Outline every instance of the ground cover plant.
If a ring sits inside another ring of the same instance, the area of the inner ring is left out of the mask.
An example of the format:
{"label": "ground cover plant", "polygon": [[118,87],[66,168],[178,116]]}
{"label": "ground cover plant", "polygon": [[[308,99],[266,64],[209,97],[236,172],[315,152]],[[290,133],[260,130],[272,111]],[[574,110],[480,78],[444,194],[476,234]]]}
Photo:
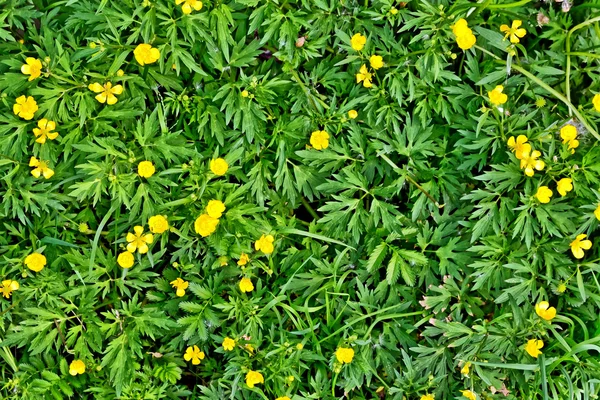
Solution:
{"label": "ground cover plant", "polygon": [[0,9],[0,397],[4,399],[251,399],[274,400],[327,399],[595,399],[600,393],[600,256],[597,231],[600,218],[600,1],[270,0],[1,0]]}

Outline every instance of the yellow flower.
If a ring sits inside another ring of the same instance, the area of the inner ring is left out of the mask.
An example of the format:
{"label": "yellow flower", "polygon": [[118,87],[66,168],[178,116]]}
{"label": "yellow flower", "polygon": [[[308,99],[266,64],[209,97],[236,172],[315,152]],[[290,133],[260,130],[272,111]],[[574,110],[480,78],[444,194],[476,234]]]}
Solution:
{"label": "yellow flower", "polygon": [[463,50],[468,50],[474,46],[476,42],[476,38],[471,32],[457,36],[456,39],[457,45]]}
{"label": "yellow flower", "polygon": [[25,258],[24,263],[29,269],[35,272],[39,272],[43,269],[47,262],[46,257],[43,255],[39,253],[32,253]]}
{"label": "yellow flower", "polygon": [[258,239],[255,243],[255,250],[257,251],[261,251],[266,254],[270,254],[274,251],[274,247],[273,243],[275,238],[271,235],[262,235],[259,240]]}
{"label": "yellow flower", "polygon": [[254,348],[251,344],[247,344],[244,346],[247,351],[252,354],[253,353],[255,349]]}
{"label": "yellow flower", "polygon": [[70,375],[75,376],[79,374],[83,374],[85,371],[85,365],[83,361],[78,359],[76,359],[70,363],[69,370]]}
{"label": "yellow flower", "polygon": [[517,159],[522,159],[524,155],[531,152],[531,144],[527,143],[528,139],[525,135],[520,135],[515,139],[514,135],[509,138],[507,143],[510,148],[514,152]]}
{"label": "yellow flower", "polygon": [[549,321],[556,317],[557,312],[555,307],[550,307],[549,303],[547,301],[543,301],[535,305],[535,308],[536,314],[545,320]]}
{"label": "yellow flower", "polygon": [[488,96],[490,100],[490,101],[493,105],[498,106],[503,104],[507,102],[508,96],[502,92],[504,88],[502,85],[497,85],[492,91],[488,91]]}
{"label": "yellow flower", "polygon": [[1,282],[2,286],[0,287],[0,291],[5,298],[10,298],[12,291],[18,290],[20,287],[19,283],[17,281],[9,280],[5,280]]}
{"label": "yellow flower", "polygon": [[264,379],[262,374],[259,372],[250,370],[247,374],[246,377],[246,383],[249,388],[253,388],[257,384],[264,383]]}
{"label": "yellow flower", "polygon": [[363,48],[366,43],[367,38],[361,34],[357,33],[352,36],[351,41],[351,46],[355,51],[359,51],[363,49]]}
{"label": "yellow flower", "polygon": [[468,23],[464,18],[460,18],[454,25],[451,26],[452,31],[455,36],[460,36],[466,34],[464,33],[469,33],[473,32],[468,28]]}
{"label": "yellow flower", "polygon": [[544,204],[549,203],[553,193],[547,186],[540,186],[537,191],[535,195],[535,196],[540,203]]}
{"label": "yellow flower", "polygon": [[598,112],[600,112],[600,93],[593,96],[592,103],[594,107],[594,109]]}
{"label": "yellow flower", "polygon": [[282,396],[284,397],[279,397],[274,400],[292,400],[287,396]]}
{"label": "yellow flower", "polygon": [[41,76],[42,65],[41,60],[31,57],[26,57],[26,64],[22,64],[21,71],[24,75],[30,75],[28,81],[31,81]]}
{"label": "yellow flower", "polygon": [[422,396],[421,396],[420,400],[435,400],[435,398],[433,394],[426,394]]}
{"label": "yellow flower", "polygon": [[351,119],[356,119],[358,116],[358,112],[355,110],[352,110],[348,111],[348,117]]}
{"label": "yellow flower", "polygon": [[183,3],[182,8],[182,12],[187,15],[191,13],[193,9],[197,11],[201,9],[203,5],[202,1],[196,0],[176,0],[176,5]]}
{"label": "yellow flower", "polygon": [[201,214],[195,221],[194,225],[196,233],[200,234],[203,237],[207,237],[215,231],[219,221],[218,219],[214,218],[207,214]]}
{"label": "yellow flower", "polygon": [[209,216],[213,218],[220,218],[225,210],[225,205],[219,200],[210,200],[206,208],[206,211]]}
{"label": "yellow flower", "polygon": [[359,73],[356,74],[356,79],[357,83],[363,82],[363,86],[367,88],[373,87],[372,86],[372,73],[369,72],[365,64],[363,64],[360,69]]}
{"label": "yellow flower", "polygon": [[150,217],[148,221],[149,228],[152,233],[160,234],[168,230],[169,229],[169,225],[166,217],[162,215],[156,215],[151,217]]}
{"label": "yellow flower", "polygon": [[353,360],[354,354],[354,350],[351,348],[347,348],[341,347],[337,349],[335,354],[338,361],[343,364],[345,363],[348,364]]}
{"label": "yellow flower", "polygon": [[522,25],[522,21],[518,20],[513,20],[511,28],[507,24],[500,25],[500,31],[506,34],[504,40],[510,37],[510,40],[512,44],[519,43],[519,38],[523,38],[526,34],[526,30],[519,27]]}
{"label": "yellow flower", "polygon": [[198,365],[205,357],[205,353],[201,351],[200,350],[197,345],[195,345],[187,348],[185,354],[184,353],[184,358],[187,362],[191,360],[193,365]]}
{"label": "yellow flower", "polygon": [[476,394],[470,390],[461,390],[461,395],[470,400],[476,400],[477,398]]}
{"label": "yellow flower", "polygon": [[393,7],[389,10],[392,15],[394,15],[398,14],[398,10],[394,7]]}
{"label": "yellow flower", "polygon": [[49,179],[54,175],[54,171],[48,167],[47,162],[42,160],[38,160],[38,159],[32,156],[30,159],[29,166],[35,168],[30,172],[35,178],[39,178],[42,174],[45,179]]}
{"label": "yellow flower", "polygon": [[248,255],[246,253],[242,253],[240,256],[239,261],[238,259],[237,265],[241,266],[245,266],[250,260]]}
{"label": "yellow flower", "polygon": [[589,240],[583,240],[588,236],[585,234],[579,234],[574,241],[570,242],[571,251],[575,258],[580,259],[584,257],[584,250],[589,250],[592,246],[592,242]]}
{"label": "yellow flower", "polygon": [[595,211],[594,212],[595,217],[600,221],[600,205],[599,203]]}
{"label": "yellow flower", "polygon": [[119,78],[120,77],[124,76],[125,73],[124,72],[122,69],[119,69],[116,74]]}
{"label": "yellow flower", "polygon": [[138,164],[138,174],[140,177],[147,178],[151,177],[155,172],[155,168],[152,162],[150,161],[143,161]]}
{"label": "yellow flower", "polygon": [[228,337],[224,338],[222,345],[225,351],[232,351],[235,347],[236,343],[235,340],[232,339]]}
{"label": "yellow flower", "polygon": [[311,145],[317,150],[321,150],[327,148],[329,144],[329,135],[326,131],[322,130],[322,131],[317,130],[317,131],[312,132],[310,140]]}
{"label": "yellow flower", "polygon": [[538,358],[538,356],[543,353],[539,349],[543,348],[544,344],[545,343],[541,340],[533,339],[529,339],[525,347],[526,352],[531,356],[535,358]]}
{"label": "yellow flower", "polygon": [[248,90],[244,90],[241,92],[241,96],[245,98],[246,98],[250,95],[249,94]]}
{"label": "yellow flower", "polygon": [[298,343],[296,346],[296,349],[299,351],[303,349],[304,347],[302,343]]}
{"label": "yellow flower", "polygon": [[384,65],[384,63],[382,57],[377,55],[372,55],[369,60],[370,64],[371,67],[375,70],[377,70],[383,67]]}
{"label": "yellow flower", "polygon": [[102,103],[106,103],[111,106],[117,102],[117,97],[114,95],[120,95],[123,91],[123,85],[117,85],[113,86],[111,82],[108,82],[103,85],[96,82],[88,86],[89,90],[98,93],[95,97],[98,102]]}
{"label": "yellow flower", "polygon": [[142,66],[156,62],[160,56],[160,52],[157,48],[153,48],[150,44],[139,44],[134,51],[134,56],[137,62]]}
{"label": "yellow flower", "polygon": [[563,145],[571,141],[576,139],[577,135],[577,130],[575,126],[571,124],[567,124],[561,128],[560,131],[560,135],[563,141]]}
{"label": "yellow flower", "polygon": [[46,139],[54,140],[58,136],[58,132],[51,132],[56,129],[56,123],[47,119],[43,118],[38,123],[38,128],[34,128],[33,132],[36,138],[36,142],[42,144],[46,143]]}
{"label": "yellow flower", "polygon": [[573,190],[573,188],[572,179],[568,178],[563,178],[557,182],[557,190],[563,198],[567,193]]}
{"label": "yellow flower", "polygon": [[127,233],[126,239],[128,243],[127,248],[126,246],[128,252],[135,253],[136,249],[138,250],[140,254],[144,254],[149,251],[148,244],[151,244],[153,241],[153,234],[148,234],[144,235],[143,232],[144,230],[142,226],[134,226],[134,233]]}
{"label": "yellow flower", "polygon": [[473,364],[469,361],[465,363],[461,369],[461,374],[466,375],[468,375],[470,371],[470,366]]}
{"label": "yellow flower", "polygon": [[117,261],[119,265],[123,268],[127,269],[132,267],[134,263],[134,257],[132,253],[128,251],[127,251],[120,253],[117,258]]}
{"label": "yellow flower", "polygon": [[35,113],[38,109],[37,103],[32,96],[25,97],[27,96],[22,95],[16,99],[16,103],[13,106],[13,110],[14,114],[26,120],[31,120],[34,116]]}
{"label": "yellow flower", "polygon": [[530,177],[534,175],[534,169],[540,171],[544,169],[545,165],[544,161],[538,159],[541,155],[540,151],[535,150],[530,153],[525,153],[520,161],[520,168],[525,170],[525,174]]}
{"label": "yellow flower", "polygon": [[250,292],[255,289],[254,288],[252,281],[248,278],[245,278],[245,277],[240,280],[239,285],[240,290],[244,293],[249,292]]}
{"label": "yellow flower", "polygon": [[188,287],[189,286],[189,282],[182,279],[182,278],[179,277],[175,280],[170,282],[170,283],[176,290],[176,296],[181,297],[185,295],[185,291]]}
{"label": "yellow flower", "polygon": [[216,159],[212,159],[210,162],[210,170],[216,175],[221,176],[225,174],[227,172],[228,168],[228,163],[222,158],[218,158]]}

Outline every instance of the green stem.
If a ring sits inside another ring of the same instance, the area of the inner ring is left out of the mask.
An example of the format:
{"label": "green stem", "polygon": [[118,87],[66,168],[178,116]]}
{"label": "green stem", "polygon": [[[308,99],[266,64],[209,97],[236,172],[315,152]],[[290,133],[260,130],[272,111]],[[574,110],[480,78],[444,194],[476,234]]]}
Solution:
{"label": "green stem", "polygon": [[310,213],[312,217],[316,220],[320,219],[318,215],[315,210],[314,210],[303,196],[301,196],[300,199],[302,203],[306,210]]}
{"label": "green stem", "polygon": [[565,79],[566,93],[567,99],[570,103],[571,98],[570,93],[570,81],[571,61],[571,57],[570,53],[571,47],[571,36],[575,31],[585,27],[595,22],[600,21],[600,16],[590,19],[579,24],[574,27],[567,33],[566,42],[566,52],[567,56],[566,63],[566,75]]}
{"label": "green stem", "polygon": [[333,379],[332,384],[332,395],[334,399],[335,397],[335,387],[339,373],[336,373]]}
{"label": "green stem", "polygon": [[520,7],[525,5],[529,3],[534,0],[521,0],[516,2],[505,4],[492,4],[487,7],[489,9],[496,9],[513,8]]}

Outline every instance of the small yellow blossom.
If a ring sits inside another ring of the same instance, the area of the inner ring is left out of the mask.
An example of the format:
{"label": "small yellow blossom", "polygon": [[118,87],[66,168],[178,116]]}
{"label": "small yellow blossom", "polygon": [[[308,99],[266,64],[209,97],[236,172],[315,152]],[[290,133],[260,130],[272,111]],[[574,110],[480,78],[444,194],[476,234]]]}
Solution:
{"label": "small yellow blossom", "polygon": [[95,93],[99,93],[95,97],[98,102],[103,103],[107,103],[108,105],[112,105],[116,103],[118,99],[115,95],[120,95],[123,91],[123,85],[114,85],[114,87],[110,81],[102,85],[96,82],[89,85],[87,88]]}
{"label": "small yellow blossom", "polygon": [[281,396],[283,397],[279,397],[274,400],[292,400],[287,396]]}
{"label": "small yellow blossom", "polygon": [[509,138],[507,143],[509,147],[514,152],[517,159],[522,159],[525,154],[529,154],[531,151],[531,144],[527,143],[528,139],[525,135],[520,135],[515,139],[514,135]]}
{"label": "small yellow blossom", "polygon": [[537,357],[543,352],[539,350],[544,347],[544,342],[541,340],[533,339],[529,339],[525,347],[526,352],[531,356],[535,358],[539,358]]}
{"label": "small yellow blossom", "polygon": [[384,63],[382,57],[377,55],[372,55],[369,60],[370,64],[371,67],[375,70],[377,70],[383,67],[384,65]]}
{"label": "small yellow blossom", "polygon": [[170,282],[170,283],[176,290],[176,296],[181,297],[185,295],[185,291],[188,287],[189,286],[189,282],[182,279],[182,278],[179,277],[175,280]]}
{"label": "small yellow blossom", "polygon": [[42,174],[45,179],[49,179],[54,175],[54,171],[47,166],[47,161],[40,160],[32,156],[30,159],[29,166],[35,168],[30,172],[35,178],[39,178]]}
{"label": "small yellow blossom", "polygon": [[239,285],[240,290],[244,293],[253,291],[254,289],[254,287],[252,282],[249,278],[245,278],[245,277],[240,280]]}
{"label": "small yellow blossom", "polygon": [[196,0],[175,0],[177,6],[178,5],[182,3],[183,3],[182,8],[182,12],[187,15],[192,13],[192,9],[199,12],[203,6],[203,5],[202,1]]}
{"label": "small yellow blossom", "polygon": [[471,33],[472,32],[468,27],[468,22],[463,18],[458,19],[455,24],[451,26],[452,31],[455,36],[459,36],[463,35],[467,33]]}
{"label": "small yellow blossom", "polygon": [[301,343],[299,343],[296,345],[296,349],[299,351],[303,349],[304,347],[305,346]]}
{"label": "small yellow blossom", "polygon": [[367,38],[361,34],[357,33],[352,36],[351,41],[351,46],[355,51],[359,51],[363,49],[363,48],[366,43]]}
{"label": "small yellow blossom", "polygon": [[27,57],[25,63],[21,68],[21,72],[25,75],[30,75],[27,81],[31,81],[41,76],[42,65],[41,60],[31,57]]}
{"label": "small yellow blossom", "polygon": [[468,375],[470,371],[470,368],[472,364],[470,361],[469,361],[465,363],[461,369],[461,374],[466,375]]}
{"label": "small yellow blossom", "polygon": [[535,305],[535,308],[536,314],[545,320],[549,321],[556,317],[557,311],[555,307],[550,307],[549,303],[547,301],[543,301]]}
{"label": "small yellow blossom", "polygon": [[18,116],[26,120],[30,120],[33,119],[34,115],[38,110],[37,104],[34,98],[31,96],[27,97],[23,95],[17,98],[16,97],[16,102],[13,106],[13,113]]}
{"label": "small yellow blossom", "polygon": [[5,280],[1,282],[2,286],[0,286],[0,291],[5,298],[10,298],[12,292],[17,290],[21,287],[20,286],[18,282],[13,280]]}
{"label": "small yellow blossom", "polygon": [[198,365],[205,357],[205,353],[201,351],[200,350],[197,345],[195,345],[187,348],[185,354],[184,353],[184,358],[187,362],[191,360],[193,365]]}
{"label": "small yellow blossom", "polygon": [[358,116],[358,112],[355,110],[352,110],[348,111],[348,117],[351,119],[356,119]]}
{"label": "small yellow blossom", "polygon": [[127,251],[120,253],[117,258],[117,262],[122,268],[127,269],[132,267],[134,263],[134,257],[132,253],[128,251]]}
{"label": "small yellow blossom", "polygon": [[388,11],[393,15],[394,15],[398,14],[398,10],[394,7],[393,7]]}
{"label": "small yellow blossom", "polygon": [[553,193],[548,187],[549,186],[540,186],[537,191],[535,195],[535,196],[540,203],[544,204],[549,203]]}
{"label": "small yellow blossom", "polygon": [[244,90],[241,92],[241,96],[245,98],[246,98],[250,95],[249,94],[248,90]]}
{"label": "small yellow blossom", "polygon": [[38,123],[38,128],[34,128],[33,132],[36,138],[36,142],[42,144],[46,143],[46,139],[54,140],[58,136],[58,132],[53,132],[56,128],[56,123],[43,117]]}
{"label": "small yellow blossom", "polygon": [[138,175],[141,177],[146,178],[150,178],[155,172],[155,168],[152,162],[150,161],[141,161],[138,165]]}
{"label": "small yellow blossom", "polygon": [[463,50],[468,50],[474,46],[476,42],[476,38],[471,32],[456,37],[456,41],[458,46]]}
{"label": "small yellow blossom", "polygon": [[254,353],[255,349],[252,345],[248,343],[244,346],[247,351],[252,354]]}
{"label": "small yellow blossom", "polygon": [[246,253],[242,253],[240,256],[239,261],[238,259],[237,265],[241,266],[245,266],[250,260],[248,255]]}
{"label": "small yellow blossom", "polygon": [[227,172],[228,168],[228,163],[222,158],[218,158],[216,159],[212,159],[210,162],[210,169],[215,175],[220,176],[224,175]]}
{"label": "small yellow blossom", "polygon": [[43,269],[47,262],[46,257],[43,255],[39,253],[32,253],[25,258],[24,263],[29,269],[35,272],[39,272]]}
{"label": "small yellow blossom", "polygon": [[266,254],[270,254],[274,252],[274,247],[273,243],[275,238],[271,235],[262,235],[255,243],[255,250],[257,251],[261,251]]}
{"label": "small yellow blossom", "polygon": [[477,395],[473,392],[470,390],[461,390],[461,395],[470,400],[477,400]]}
{"label": "small yellow blossom", "polygon": [[257,384],[264,383],[264,379],[263,375],[259,372],[250,370],[247,374],[246,377],[246,383],[249,388],[253,388]]}
{"label": "small yellow blossom", "polygon": [[595,94],[592,100],[592,105],[593,103],[594,109],[598,112],[600,112],[600,92],[599,94]]}
{"label": "small yellow blossom", "polygon": [[310,140],[311,145],[317,150],[321,150],[327,148],[329,144],[329,135],[326,131],[322,130],[318,130],[313,132],[312,132]]}
{"label": "small yellow blossom", "polygon": [[557,183],[557,190],[562,197],[566,196],[568,192],[572,191],[573,189],[572,179],[568,178],[561,178]]}
{"label": "small yellow blossom", "polygon": [[149,228],[152,233],[160,234],[168,230],[169,229],[169,225],[166,217],[162,215],[156,215],[151,217],[150,217],[148,221]]}
{"label": "small yellow blossom", "polygon": [[358,83],[363,82],[363,87],[368,88],[372,87],[372,73],[369,72],[365,64],[363,64],[360,69],[358,74],[357,72],[356,77],[357,84]]}
{"label": "small yellow blossom", "polygon": [[85,371],[85,365],[83,361],[78,359],[76,359],[70,363],[69,370],[70,375],[75,376],[79,374],[83,374]]}
{"label": "small yellow blossom", "polygon": [[502,92],[504,88],[502,85],[497,85],[492,91],[488,91],[488,96],[490,100],[490,101],[493,105],[498,106],[503,104],[507,102],[508,96]]}
{"label": "small yellow blossom", "polygon": [[351,348],[347,348],[341,347],[337,349],[335,354],[338,361],[343,364],[348,364],[352,362],[354,355],[354,350]]}
{"label": "small yellow blossom", "polygon": [[560,131],[560,135],[563,141],[561,142],[564,144],[568,144],[568,150],[569,148],[573,154],[575,148],[579,147],[579,141],[575,138],[577,138],[577,129],[573,124],[568,124],[563,126]]}
{"label": "small yellow blossom", "polygon": [[420,400],[435,400],[435,398],[433,394],[426,394],[422,396],[421,396]]}
{"label": "small yellow blossom", "polygon": [[123,77],[125,73],[124,72],[122,69],[119,69],[116,74],[119,77]]}
{"label": "small yellow blossom", "polygon": [[594,214],[598,221],[599,220],[600,222],[600,205],[599,203],[596,209],[595,208]]}
{"label": "small yellow blossom", "polygon": [[215,231],[219,221],[217,218],[214,218],[207,214],[201,214],[195,221],[194,225],[196,233],[200,234],[203,237],[207,237]]}
{"label": "small yellow blossom", "polygon": [[220,218],[225,210],[225,205],[219,200],[210,200],[206,208],[206,211],[209,216],[213,218]]}
{"label": "small yellow blossom", "polygon": [[504,40],[510,37],[510,41],[514,44],[519,43],[519,38],[523,38],[526,34],[526,30],[519,27],[523,24],[521,20],[513,20],[511,28],[507,24],[500,25],[500,31],[506,34]]}
{"label": "small yellow blossom", "polygon": [[232,351],[235,347],[236,343],[235,340],[232,339],[228,337],[224,338],[222,345],[225,351]]}
{"label": "small yellow blossom", "polygon": [[160,57],[160,52],[157,48],[153,48],[150,44],[139,44],[134,51],[134,56],[137,62],[142,66],[156,62]]}
{"label": "small yellow blossom", "polygon": [[128,232],[126,238],[128,244],[126,248],[128,252],[133,253],[137,250],[141,254],[147,253],[149,249],[147,245],[152,243],[154,238],[152,234],[143,234],[144,230],[142,226],[134,226],[134,233]]}
{"label": "small yellow blossom", "polygon": [[592,246],[592,242],[586,239],[587,235],[585,234],[580,234],[570,243],[571,251],[575,258],[580,259],[584,257],[584,250],[589,250]]}
{"label": "small yellow blossom", "polygon": [[520,161],[520,168],[525,170],[525,175],[532,177],[534,174],[534,169],[540,171],[544,169],[545,165],[544,161],[538,159],[541,155],[540,151],[535,150],[530,153],[525,153]]}

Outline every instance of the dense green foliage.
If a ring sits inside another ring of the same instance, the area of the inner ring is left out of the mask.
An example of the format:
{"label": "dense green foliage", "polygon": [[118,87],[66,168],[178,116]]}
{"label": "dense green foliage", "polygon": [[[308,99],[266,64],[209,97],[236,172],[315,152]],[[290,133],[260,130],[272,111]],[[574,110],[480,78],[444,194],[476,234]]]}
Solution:
{"label": "dense green foliage", "polygon": [[[592,399],[600,396],[600,254],[596,234],[600,218],[600,94],[600,1],[464,0],[205,0],[200,9],[198,0],[0,0],[0,290],[0,397],[8,399],[75,398],[114,399],[376,399],[483,399]],[[545,300],[558,311],[555,317],[537,306]]]}

